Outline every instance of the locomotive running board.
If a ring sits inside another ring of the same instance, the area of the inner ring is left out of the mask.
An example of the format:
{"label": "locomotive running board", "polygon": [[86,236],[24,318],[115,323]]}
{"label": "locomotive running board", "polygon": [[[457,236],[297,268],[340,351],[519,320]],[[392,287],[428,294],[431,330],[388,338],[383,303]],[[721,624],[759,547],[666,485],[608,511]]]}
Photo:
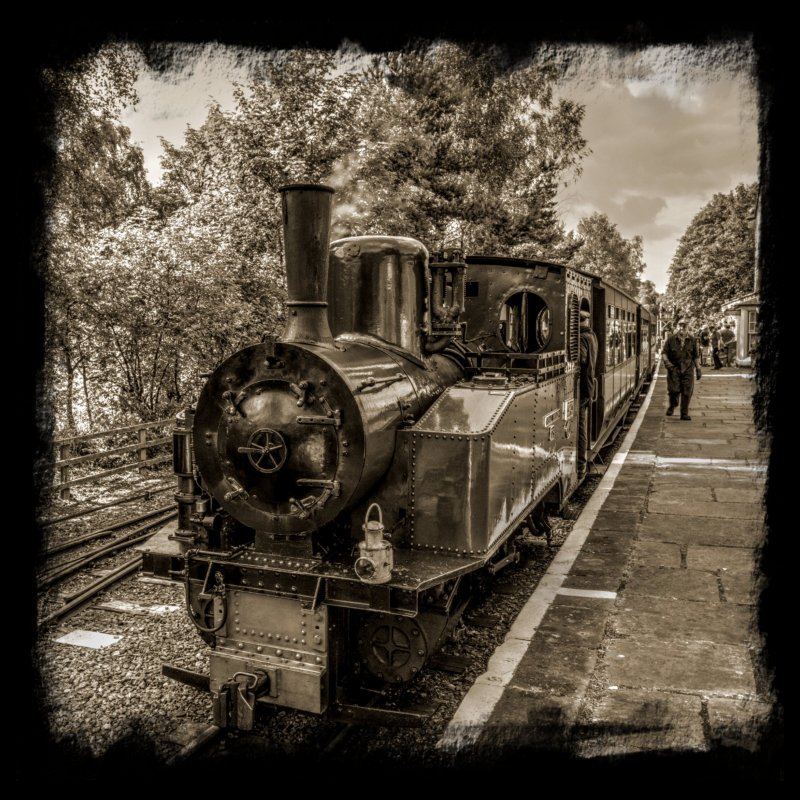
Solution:
{"label": "locomotive running board", "polygon": [[438,709],[440,704],[420,707],[418,706],[413,710],[402,711],[338,703],[328,710],[328,717],[332,719],[351,723],[389,727],[418,727],[424,725]]}

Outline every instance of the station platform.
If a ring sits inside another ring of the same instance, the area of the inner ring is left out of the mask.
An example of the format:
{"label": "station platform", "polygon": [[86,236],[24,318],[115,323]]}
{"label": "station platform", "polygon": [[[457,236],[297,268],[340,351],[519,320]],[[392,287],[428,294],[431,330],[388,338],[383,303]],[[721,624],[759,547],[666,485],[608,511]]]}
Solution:
{"label": "station platform", "polygon": [[756,617],[758,598],[757,550],[764,534],[762,499],[766,472],[752,413],[753,376],[740,368],[707,369],[696,385],[690,408],[691,422],[665,415],[667,400],[665,369],[658,369],[631,428],[552,564],[480,678],[466,696],[439,743],[439,748],[453,753],[558,752],[579,759],[661,754],[726,752],[747,755],[762,753],[774,705],[763,669]]}

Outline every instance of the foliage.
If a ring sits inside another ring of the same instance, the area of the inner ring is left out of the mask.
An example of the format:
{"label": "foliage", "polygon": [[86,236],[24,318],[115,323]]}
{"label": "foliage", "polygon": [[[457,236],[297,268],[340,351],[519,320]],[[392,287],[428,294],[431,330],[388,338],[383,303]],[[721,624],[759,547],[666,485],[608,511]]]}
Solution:
{"label": "foliage", "polygon": [[640,289],[640,276],[644,269],[642,238],[638,235],[629,240],[623,238],[616,226],[605,214],[595,213],[579,221],[577,232],[581,243],[571,260],[570,264],[606,279],[611,283],[634,297],[638,297]]}
{"label": "foliage", "polygon": [[555,197],[559,181],[578,169],[587,145],[580,135],[583,107],[568,101],[552,101],[552,72],[546,67],[526,66],[510,67],[502,50],[440,43],[433,45],[420,44],[405,51],[376,57],[362,87],[366,100],[360,105],[361,140],[355,153],[349,155],[334,178],[341,187],[338,233],[354,235],[372,233],[414,236],[433,249],[455,244],[469,252],[494,252],[529,257],[549,255],[564,235],[556,216]]}
{"label": "foliage", "polygon": [[49,221],[45,243],[46,281],[48,297],[45,325],[45,339],[50,359],[46,366],[52,385],[64,388],[57,404],[65,409],[66,429],[75,431],[75,386],[78,375],[82,378],[87,414],[92,421],[86,376],[96,351],[86,306],[87,268],[85,256],[96,235],[105,228],[120,224],[147,196],[148,187],[145,177],[141,150],[130,142],[130,132],[118,122],[118,114],[125,105],[136,100],[134,88],[135,72],[132,51],[110,46],[57,70],[44,70],[42,80],[56,111],[50,144],[55,152],[53,172],[43,184],[49,208]]}
{"label": "foliage", "polygon": [[553,73],[546,67],[511,66],[502,51],[439,43],[348,64],[341,54],[299,49],[271,54],[251,81],[237,87],[231,111],[213,104],[200,127],[187,127],[181,146],[162,140],[163,181],[155,188],[146,181],[141,152],[119,121],[120,110],[135,100],[135,52],[111,47],[45,77],[60,106],[52,144],[59,158],[50,184],[51,212],[47,259],[49,366],[63,416],[58,427],[74,429],[81,423],[99,426],[163,417],[196,398],[199,372],[212,369],[239,347],[283,331],[285,286],[279,187],[294,182],[326,182],[335,185],[334,236],[374,233],[416,236],[432,249],[458,242],[464,249],[563,260],[583,246],[556,218],[556,188],[578,170],[587,146],[580,134],[583,107],[552,98]]}
{"label": "foliage", "polygon": [[718,320],[722,304],[753,290],[755,262],[755,220],[759,186],[739,184],[728,194],[716,193],[693,219],[679,242],[669,270],[670,274],[665,300],[676,316],[686,316],[696,325]]}
{"label": "foliage", "polygon": [[658,312],[663,299],[663,295],[657,291],[653,281],[647,280],[641,281],[637,300],[653,312]]}

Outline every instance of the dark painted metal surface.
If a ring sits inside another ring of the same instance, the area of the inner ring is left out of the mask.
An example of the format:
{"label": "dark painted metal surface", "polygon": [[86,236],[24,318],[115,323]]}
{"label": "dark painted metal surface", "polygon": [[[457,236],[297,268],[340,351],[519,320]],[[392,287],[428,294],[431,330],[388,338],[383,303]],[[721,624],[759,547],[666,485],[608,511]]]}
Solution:
{"label": "dark painted metal surface", "polygon": [[404,349],[418,358],[422,358],[424,338],[422,328],[424,321],[426,294],[426,276],[428,252],[422,244],[414,239],[399,237],[365,236],[348,238],[335,241],[330,246],[330,274],[328,288],[329,318],[334,335],[353,333],[368,335]]}
{"label": "dark painted metal surface", "polygon": [[330,236],[330,221],[333,191],[330,187],[310,184],[296,184],[281,188],[283,214],[287,288],[287,324],[283,339],[287,341],[318,342],[329,342],[332,338],[326,310],[326,299],[328,268],[328,244]]}
{"label": "dark painted metal surface", "polygon": [[[510,534],[525,518],[534,505],[562,476],[562,459],[558,455],[566,443],[574,441],[575,431],[565,424],[567,377],[541,383],[501,388],[490,386],[458,386],[446,391],[418,425],[407,434],[411,437],[411,480],[409,491],[411,542],[413,547],[432,548],[445,553],[462,556],[483,555]],[[569,396],[574,394],[574,373],[569,373]],[[426,491],[428,486],[437,486],[436,492]]]}
{"label": "dark painted metal surface", "polygon": [[[550,313],[550,334],[544,346],[540,346],[532,332],[528,339],[528,352],[566,349],[565,321],[566,317],[566,301],[565,284],[567,268],[554,265],[537,265],[521,260],[504,259],[500,260],[471,257],[467,259],[467,295],[465,304],[466,338],[473,345],[473,349],[504,349],[508,338],[500,324],[510,325],[514,322],[503,309],[512,296],[521,292],[529,292],[544,300]],[[531,320],[531,327],[535,326],[535,320]]]}
{"label": "dark painted metal surface", "polygon": [[213,373],[198,401],[194,430],[195,459],[209,490],[219,503],[243,524],[260,531],[288,533],[308,532],[330,521],[360,498],[388,468],[395,450],[395,432],[406,416],[418,417],[443,390],[461,375],[461,369],[443,355],[430,359],[427,368],[371,344],[349,340],[329,349],[322,346],[284,343],[256,345],[238,352]]}

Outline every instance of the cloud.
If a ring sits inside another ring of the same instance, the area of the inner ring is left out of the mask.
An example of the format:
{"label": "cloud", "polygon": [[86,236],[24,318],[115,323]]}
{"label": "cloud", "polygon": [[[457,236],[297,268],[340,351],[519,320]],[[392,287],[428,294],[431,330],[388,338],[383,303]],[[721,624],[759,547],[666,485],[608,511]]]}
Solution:
{"label": "cloud", "polygon": [[614,203],[616,210],[614,217],[618,224],[625,227],[642,227],[654,223],[659,212],[666,207],[666,201],[661,197],[652,197],[639,194],[627,196],[621,203]]}
{"label": "cloud", "polygon": [[717,192],[728,192],[739,183],[755,181],[757,173],[758,145],[752,50],[745,42],[713,48],[661,47],[632,52],[608,47],[577,49],[565,62],[564,79],[559,86],[559,96],[585,104],[583,133],[592,152],[584,162],[581,178],[561,192],[558,203],[566,226],[574,228],[580,218],[595,211],[606,213],[626,237],[642,235],[648,268],[647,277],[664,289],[669,263],[678,241],[693,217]]}

